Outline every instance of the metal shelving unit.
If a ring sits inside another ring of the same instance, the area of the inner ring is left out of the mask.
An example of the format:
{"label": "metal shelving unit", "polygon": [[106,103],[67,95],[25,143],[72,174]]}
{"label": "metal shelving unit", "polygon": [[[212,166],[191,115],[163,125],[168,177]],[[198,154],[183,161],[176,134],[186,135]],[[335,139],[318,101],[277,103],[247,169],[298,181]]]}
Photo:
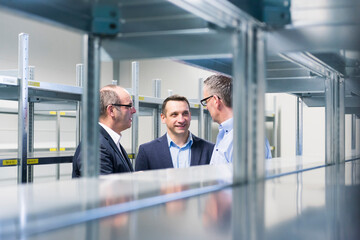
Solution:
{"label": "metal shelving unit", "polygon": [[[19,69],[13,70],[4,70],[0,71],[0,95],[1,100],[18,101],[18,112],[15,113],[18,115],[18,150],[16,155],[14,152],[2,152],[0,156],[0,167],[18,166],[18,183],[33,182],[33,166],[38,165],[59,163],[67,163],[71,162],[74,151],[61,151],[60,144],[60,119],[61,115],[60,111],[70,110],[75,111],[77,110],[76,102],[81,101],[82,89],[78,87],[36,81],[34,78],[34,68],[28,66],[28,42],[29,38],[27,34],[19,34]],[[57,151],[48,153],[38,152],[34,148],[34,117],[45,110],[50,111],[46,113],[51,115],[56,114],[55,120],[57,127],[56,131],[57,135],[57,145],[55,149],[48,149],[51,151]],[[58,164],[57,167],[56,176],[59,180],[60,173]]]}
{"label": "metal shelving unit", "polygon": [[[205,1],[177,0],[148,0],[99,1],[95,3],[87,1],[37,1],[33,2],[0,0],[0,6],[83,32],[88,34],[86,73],[83,96],[82,138],[84,146],[95,146],[84,151],[85,178],[67,182],[47,184],[49,190],[67,189],[57,202],[43,201],[42,191],[35,192],[37,185],[23,187],[28,191],[19,192],[16,188],[8,189],[18,202],[3,201],[10,205],[4,217],[4,236],[34,237],[49,233],[61,238],[70,231],[67,226],[85,229],[82,235],[86,238],[90,232],[95,239],[100,238],[102,231],[114,230],[114,239],[125,232],[132,238],[139,239],[149,236],[158,239],[164,225],[169,226],[163,236],[169,236],[179,228],[175,214],[168,209],[162,210],[160,203],[188,199],[190,203],[201,202],[194,196],[210,192],[207,196],[216,198],[216,191],[226,188],[211,207],[221,206],[228,210],[210,228],[220,233],[221,239],[261,239],[265,236],[271,239],[291,237],[307,239],[312,233],[325,239],[334,236],[345,239],[347,232],[358,236],[358,214],[358,196],[357,192],[359,161],[345,161],[344,150],[344,117],[346,112],[358,115],[359,105],[359,41],[360,31],[358,15],[359,5],[356,0],[337,1],[333,0],[323,1],[231,1],[209,0]],[[216,62],[225,70],[231,66],[230,72],[234,79],[234,100],[240,107],[234,109],[234,164],[224,166],[202,166],[192,169],[155,171],[144,175],[140,173],[109,176],[97,180],[98,172],[97,134],[98,106],[94,105],[98,100],[100,55],[101,47],[115,60],[161,57],[175,57],[183,60],[196,59],[228,59],[229,65]],[[298,157],[291,162],[291,170],[284,170],[283,161],[264,162],[263,149],[265,111],[264,106],[264,94],[271,89],[275,92],[286,92],[298,95],[307,105],[308,99],[319,97],[326,110],[326,145],[325,164],[304,166],[306,158]],[[201,214],[194,219],[194,213],[204,213],[204,207],[199,204],[192,208],[185,204],[177,209],[186,217],[187,228],[180,227],[186,238],[213,237]],[[165,224],[160,224],[162,229],[154,228],[154,232],[143,231],[142,217],[152,220],[159,215]],[[131,211],[131,218],[124,225],[125,231],[119,231],[118,221],[114,220],[113,224],[101,220],[116,213],[114,218]],[[177,193],[164,193],[164,186],[171,191],[176,185],[181,187]],[[29,199],[38,204],[28,212],[26,203]],[[200,224],[195,233],[188,231],[195,224]],[[270,73],[266,59],[274,65]],[[292,198],[283,200],[290,189]],[[65,209],[71,209],[60,217],[58,213]],[[271,216],[291,216],[281,220]],[[292,210],[293,215],[287,215],[287,207]],[[24,214],[29,221],[19,221]],[[222,232],[224,226],[233,227]],[[275,211],[266,214],[268,208]],[[107,202],[116,203],[106,207]],[[302,181],[305,176],[311,181]],[[349,98],[352,106],[346,104]],[[268,176],[269,171],[276,174]],[[143,211],[138,209],[148,207]]]}
{"label": "metal shelving unit", "polygon": [[[76,8],[71,1],[61,1],[61,4],[38,1],[34,3],[0,1],[1,6],[13,10],[50,21],[63,26],[88,33],[87,83],[84,89],[84,113],[87,119],[97,119],[97,108],[87,108],[86,103],[95,101],[97,94],[94,90],[98,88],[100,52],[105,52],[114,60],[162,57],[173,57],[232,75],[240,81],[235,81],[235,101],[243,104],[239,111],[235,110],[235,117],[240,121],[234,124],[240,136],[234,140],[239,148],[234,152],[240,162],[255,161],[251,166],[262,166],[262,153],[256,149],[261,149],[263,145],[260,140],[264,134],[262,123],[264,116],[263,92],[286,92],[298,95],[308,106],[326,106],[327,112],[326,122],[327,128],[326,147],[327,162],[344,161],[343,141],[338,141],[344,134],[342,112],[356,114],[358,110],[359,88],[356,79],[358,72],[356,63],[358,59],[349,57],[356,48],[356,37],[343,41],[331,37],[340,29],[344,35],[356,36],[357,29],[356,24],[356,17],[349,6],[356,6],[355,1],[350,0],[340,5],[332,1],[316,4],[304,3],[300,1],[264,2],[257,12],[258,5],[247,5],[233,0],[234,5],[226,1],[202,1],[196,2],[175,0],[147,1],[123,1],[94,2],[78,1]],[[83,131],[84,144],[96,145],[96,134],[93,130],[97,121],[89,120],[81,124],[89,131]],[[316,15],[329,13],[338,5],[343,7],[344,12],[349,11],[347,17],[335,19],[320,18]],[[96,162],[97,153],[90,149],[84,158],[91,162]],[[242,172],[246,179],[258,170],[248,169],[252,174]],[[91,169],[88,174],[97,175],[96,170]],[[315,40],[304,37],[311,34]],[[65,12],[70,18],[63,19]],[[261,177],[261,171],[254,175]],[[206,61],[193,59],[212,59]],[[253,119],[248,119],[249,114]]]}

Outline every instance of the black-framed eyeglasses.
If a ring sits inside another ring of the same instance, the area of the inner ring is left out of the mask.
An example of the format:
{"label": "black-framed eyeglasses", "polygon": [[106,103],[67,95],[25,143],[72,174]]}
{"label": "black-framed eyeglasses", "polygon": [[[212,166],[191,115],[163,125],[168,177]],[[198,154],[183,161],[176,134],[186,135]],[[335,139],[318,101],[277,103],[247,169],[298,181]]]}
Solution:
{"label": "black-framed eyeglasses", "polygon": [[123,106],[128,108],[132,108],[134,106],[131,104],[109,104],[115,106],[120,106],[118,107]]}
{"label": "black-framed eyeglasses", "polygon": [[214,96],[215,95],[211,95],[211,96],[205,98],[201,100],[200,101],[201,105],[205,106],[203,107],[207,106],[207,103],[210,98]]}

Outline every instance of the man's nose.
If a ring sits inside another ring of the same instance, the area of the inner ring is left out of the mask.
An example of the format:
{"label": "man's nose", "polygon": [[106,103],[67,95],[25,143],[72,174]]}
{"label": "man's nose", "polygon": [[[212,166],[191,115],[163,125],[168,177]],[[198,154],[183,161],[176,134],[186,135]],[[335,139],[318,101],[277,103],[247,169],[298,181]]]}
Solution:
{"label": "man's nose", "polygon": [[135,107],[132,107],[132,114],[135,114],[136,112],[136,111]]}
{"label": "man's nose", "polygon": [[178,121],[181,122],[185,121],[185,117],[183,115],[179,114],[178,117]]}

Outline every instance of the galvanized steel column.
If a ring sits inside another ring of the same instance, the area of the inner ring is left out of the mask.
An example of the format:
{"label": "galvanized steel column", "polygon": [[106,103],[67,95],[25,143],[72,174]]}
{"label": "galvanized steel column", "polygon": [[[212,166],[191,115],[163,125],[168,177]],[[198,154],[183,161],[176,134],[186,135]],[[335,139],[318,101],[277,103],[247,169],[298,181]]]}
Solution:
{"label": "galvanized steel column", "polygon": [[[80,119],[81,113],[80,115],[81,109],[81,102],[77,102],[76,107],[77,111],[76,112],[76,146],[78,146],[80,142],[81,130],[81,117]],[[81,87],[83,87],[83,84],[85,76],[84,69],[84,65],[82,64],[77,64],[76,67],[76,86]]]}
{"label": "galvanized steel column", "polygon": [[[29,131],[28,132],[28,152],[29,154],[34,153],[34,131],[35,133],[34,124],[34,102],[29,102],[28,108],[29,107],[28,113],[29,115],[28,126]],[[27,168],[27,182],[29,183],[33,182],[34,170],[34,165],[28,165]]]}
{"label": "galvanized steel column", "polygon": [[[161,105],[160,105],[156,107],[158,108],[153,109],[154,123],[153,121],[154,129],[154,139],[159,138],[161,134],[161,120],[160,116],[161,112]],[[161,98],[161,79],[154,79],[153,82],[153,96],[157,98]]]}
{"label": "galvanized steel column", "polygon": [[337,115],[339,128],[338,129],[338,158],[338,163],[346,162],[345,161],[345,83],[344,79],[337,75],[336,77],[338,89],[338,96],[339,94],[338,101],[338,117]]}
{"label": "galvanized steel column", "polygon": [[18,113],[18,158],[20,162],[18,166],[18,183],[27,183],[27,148],[28,126],[28,78],[29,74],[28,57],[28,48],[29,36],[25,33],[20,33],[18,41],[19,41],[18,46],[18,80],[19,90]]}
{"label": "galvanized steel column", "polygon": [[351,117],[351,150],[354,151],[356,150],[356,114],[352,114]]}
{"label": "galvanized steel column", "polygon": [[325,163],[328,164],[332,164],[334,163],[333,140],[334,118],[334,109],[333,105],[334,99],[333,94],[334,96],[334,83],[333,85],[334,80],[330,73],[328,73],[326,78],[325,81]]}
{"label": "galvanized steel column", "polygon": [[[132,85],[133,103],[136,110],[137,111],[139,111],[139,63],[137,62],[132,62]],[[138,150],[138,127],[139,129],[138,122],[138,113],[137,113],[132,116],[132,148],[132,153],[134,153],[134,158],[135,160]]]}
{"label": "galvanized steel column", "polygon": [[100,37],[90,34],[88,35],[87,50],[87,58],[85,82],[83,89],[82,108],[81,116],[82,128],[81,134],[82,138],[82,142],[81,146],[83,169],[83,176],[88,177],[97,177],[99,174],[100,165],[99,152],[99,126],[98,122],[99,118],[99,97],[100,75]]}
{"label": "galvanized steel column", "polygon": [[296,155],[298,156],[302,156],[303,154],[303,102],[301,97],[297,97],[296,109],[297,113],[296,126]]}
{"label": "galvanized steel column", "polygon": [[[60,153],[60,144],[61,140],[60,125],[61,118],[60,114],[60,110],[59,109],[56,113],[56,135],[57,151],[59,155]],[[58,180],[60,180],[60,165],[58,162],[56,165],[56,170],[55,172],[57,181]]]}
{"label": "galvanized steel column", "polygon": [[336,73],[330,73],[325,81],[325,94],[326,98],[325,111],[326,118],[325,119],[326,130],[325,137],[326,148],[325,158],[326,164],[331,164],[340,163],[345,161],[345,109],[344,105],[345,97],[345,93],[344,80]]}
{"label": "galvanized steel column", "polygon": [[242,23],[240,29],[234,36],[233,76],[233,94],[234,128],[234,157],[233,161],[234,173],[234,183],[240,183],[263,178],[265,174],[264,164],[265,152],[265,137],[264,133],[265,125],[264,121],[266,77],[265,66],[266,51],[265,40],[265,36],[261,29],[251,24]]}
{"label": "galvanized steel column", "polygon": [[200,101],[203,97],[203,82],[204,82],[202,78],[200,78],[199,81],[199,111],[198,128],[198,136],[203,139],[204,139],[205,135],[204,118],[204,109],[202,105],[201,106]]}

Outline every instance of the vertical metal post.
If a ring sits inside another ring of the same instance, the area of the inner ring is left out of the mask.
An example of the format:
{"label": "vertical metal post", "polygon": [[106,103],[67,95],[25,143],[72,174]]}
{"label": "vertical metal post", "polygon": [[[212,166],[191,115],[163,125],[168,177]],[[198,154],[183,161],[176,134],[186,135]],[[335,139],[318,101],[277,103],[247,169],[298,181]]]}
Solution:
{"label": "vertical metal post", "polygon": [[340,131],[339,126],[340,128],[339,119],[339,86],[337,77],[336,73],[332,73],[333,83],[333,132],[332,139],[333,159],[333,163],[338,163],[340,154],[339,152],[340,134],[339,136]]}
{"label": "vertical metal post", "polygon": [[[60,151],[60,140],[61,142],[60,137],[60,111],[57,111],[56,120],[56,135],[57,149],[58,154]],[[59,180],[60,180],[60,164],[58,164],[60,163],[56,164],[56,179]]]}
{"label": "vertical metal post", "polygon": [[334,111],[333,104],[333,78],[329,72],[325,80],[325,162],[327,165],[332,164],[334,163],[333,144],[333,127],[334,129],[333,118]]}
{"label": "vertical metal post", "polygon": [[18,72],[19,90],[18,113],[18,158],[20,162],[18,169],[18,183],[27,183],[27,146],[28,124],[28,78],[29,74],[28,61],[28,46],[29,36],[25,33],[21,33],[19,34],[19,38],[18,61]]}
{"label": "vertical metal post", "polygon": [[353,152],[356,150],[356,116],[357,115],[353,114],[351,116],[351,148]]}
{"label": "vertical metal post", "polygon": [[[161,112],[161,106],[158,106],[157,108],[153,110],[154,122],[153,121],[154,131],[154,139],[158,138],[161,134],[161,120],[160,116]],[[157,98],[161,98],[161,80],[159,79],[154,79],[153,82],[153,96]]]}
{"label": "vertical metal post", "polygon": [[[34,153],[34,116],[34,102],[29,102],[29,126],[28,145],[28,152],[31,153],[29,154]],[[29,183],[33,182],[34,168],[33,170],[34,166],[32,165],[28,165],[27,167],[28,169],[28,173],[27,171],[28,177],[28,181]]]}
{"label": "vertical metal post", "polygon": [[211,118],[209,113],[207,112],[206,111],[205,118],[205,139],[208,141],[212,142],[212,118]]}
{"label": "vertical metal post", "polygon": [[[262,29],[258,28],[256,30],[256,59],[255,66],[252,70],[258,75],[254,78],[256,82],[253,85],[253,89],[256,91],[253,97],[253,101],[255,102],[253,110],[255,117],[256,123],[254,132],[254,136],[256,136],[256,142],[254,147],[254,151],[258,151],[252,160],[256,162],[256,169],[253,170],[256,174],[255,179],[261,179],[265,177],[265,117],[265,104],[266,82],[266,57],[267,53],[266,44],[266,34]],[[260,201],[264,194],[263,191],[260,195]]]}
{"label": "vertical metal post", "polygon": [[329,77],[325,81],[325,89],[326,103],[325,107],[326,117],[326,164],[340,163],[345,161],[345,109],[344,105],[345,97],[345,93],[344,80],[336,73],[331,73]]}
{"label": "vertical metal post", "polygon": [[296,155],[298,156],[302,156],[303,154],[303,102],[301,97],[297,97],[296,108],[297,115],[296,122]]}
{"label": "vertical metal post", "polygon": [[264,166],[265,150],[264,144],[265,140],[265,128],[264,119],[266,78],[265,67],[265,36],[261,30],[249,24],[241,23],[241,31],[235,34],[234,38],[233,77],[234,75],[233,105],[238,107],[233,108],[234,114],[234,161],[233,165],[234,171],[233,177],[235,183],[240,183],[263,178],[265,174]]}
{"label": "vertical metal post", "polygon": [[278,118],[278,114],[276,97],[274,97],[274,112],[273,129],[273,137],[274,149],[274,153],[272,157],[276,158],[278,155],[278,138],[277,136],[278,132],[277,128],[278,124],[277,125]]}
{"label": "vertical metal post", "polygon": [[[134,106],[137,111],[139,111],[139,63],[137,62],[132,62],[132,82],[133,100]],[[132,118],[132,144],[131,149],[132,147],[132,153],[134,153],[134,159],[136,158],[138,146],[138,114],[134,114]]]}
{"label": "vertical metal post", "polygon": [[338,163],[342,163],[345,162],[345,83],[344,79],[337,75],[337,85],[339,90],[338,91],[338,126],[339,124],[338,131],[338,139],[337,143],[338,153]]}
{"label": "vertical metal post", "polygon": [[247,25],[241,22],[240,28],[234,34],[233,74],[233,105],[235,104],[239,107],[233,108],[234,120],[234,130],[233,142],[234,146],[233,153],[233,183],[246,182],[248,178],[247,169],[247,148],[246,133],[247,117],[246,119],[247,111],[247,95],[246,95],[248,88],[246,82],[247,75],[246,72],[247,61],[246,63],[247,56],[246,52],[247,42],[246,34],[247,30]]}
{"label": "vertical metal post", "polygon": [[100,74],[100,37],[90,34],[88,35],[87,50],[87,58],[85,83],[83,89],[82,110],[83,108],[81,120],[83,128],[81,132],[82,140],[81,150],[82,148],[83,176],[88,177],[97,177],[99,174],[100,165],[99,156],[99,127],[98,123],[99,113],[99,96]]}
{"label": "vertical metal post", "polygon": [[[200,103],[199,106],[199,111],[198,128],[198,135],[200,138],[204,138],[205,137],[204,116],[204,109],[202,105]],[[199,80],[199,104],[200,102],[200,101],[203,97],[203,80],[201,77]]]}
{"label": "vertical metal post", "polygon": [[357,143],[355,149],[356,149],[355,154],[360,154],[360,143],[359,145],[360,141],[360,115],[356,115],[356,117],[355,126],[356,126],[354,130],[356,132],[355,135],[355,143]]}
{"label": "vertical metal post", "polygon": [[[76,146],[78,146],[80,142],[81,130],[81,120],[80,116],[81,108],[81,102],[77,102],[76,107],[77,111],[76,112]],[[76,86],[81,87],[83,86],[84,78],[84,65],[82,64],[77,64],[76,67]]]}

